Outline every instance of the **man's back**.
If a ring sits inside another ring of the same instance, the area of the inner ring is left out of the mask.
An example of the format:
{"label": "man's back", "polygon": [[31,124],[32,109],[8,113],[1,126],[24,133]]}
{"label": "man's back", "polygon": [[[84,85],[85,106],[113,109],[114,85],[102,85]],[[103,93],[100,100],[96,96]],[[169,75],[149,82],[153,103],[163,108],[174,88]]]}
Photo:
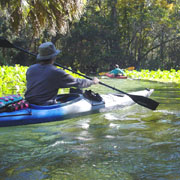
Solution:
{"label": "man's back", "polygon": [[[34,64],[36,65],[32,65],[27,71],[26,77],[27,81],[27,90],[25,94],[25,98],[32,103],[38,104],[42,104],[47,101],[51,99],[55,99],[56,96],[59,88],[60,86],[60,82],[57,81],[59,81],[60,71],[57,73],[57,68],[51,64],[47,64],[43,65],[39,64]],[[58,76],[56,75],[59,74]]]}

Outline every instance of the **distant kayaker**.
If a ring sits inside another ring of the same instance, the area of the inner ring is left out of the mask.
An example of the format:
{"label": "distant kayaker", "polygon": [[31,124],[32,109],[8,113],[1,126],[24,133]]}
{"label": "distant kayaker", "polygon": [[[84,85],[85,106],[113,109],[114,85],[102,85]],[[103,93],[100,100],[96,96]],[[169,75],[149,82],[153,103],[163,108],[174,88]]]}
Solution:
{"label": "distant kayaker", "polygon": [[25,95],[25,99],[31,103],[33,104],[42,105],[48,105],[56,103],[56,99],[59,87],[60,88],[68,88],[73,87],[82,88],[86,88],[94,84],[98,84],[99,83],[99,79],[95,77],[93,80],[75,78],[64,71],[64,70],[60,69],[53,65],[56,59],[56,57],[60,52],[60,50],[56,49],[56,48],[52,42],[47,42],[40,45],[38,51],[37,59],[37,63],[29,67],[26,74],[27,85],[27,89]]}
{"label": "distant kayaker", "polygon": [[115,75],[113,76],[116,76],[120,74],[121,75],[125,75],[124,71],[121,69],[120,69],[118,64],[116,64],[115,67],[115,69],[114,69],[108,73],[113,74]]}

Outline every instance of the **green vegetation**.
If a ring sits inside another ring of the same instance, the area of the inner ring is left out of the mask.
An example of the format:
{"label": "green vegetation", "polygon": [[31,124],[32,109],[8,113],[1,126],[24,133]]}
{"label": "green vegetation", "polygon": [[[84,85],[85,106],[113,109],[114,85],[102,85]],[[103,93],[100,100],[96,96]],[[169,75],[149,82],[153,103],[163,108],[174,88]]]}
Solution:
{"label": "green vegetation", "polygon": [[23,94],[25,90],[26,86],[26,79],[25,75],[27,68],[27,67],[20,66],[16,65],[15,67],[11,66],[0,66],[0,78],[1,76],[0,83],[0,96],[4,95],[17,94]]}
{"label": "green vegetation", "polygon": [[[0,66],[0,97],[2,96],[14,94],[20,94],[23,96],[25,92],[26,88],[26,72],[28,67],[26,66],[14,65],[16,66]],[[78,75],[66,70],[66,72],[72,75],[74,77],[81,78],[83,78]],[[61,89],[60,88],[59,93],[64,93],[68,91],[70,89]]]}
{"label": "green vegetation", "polygon": [[56,30],[62,33],[63,34],[68,30],[69,24],[72,20],[77,19],[82,15],[86,1],[87,0],[65,0],[67,1],[62,0],[58,0],[54,1],[50,0],[42,1],[38,0],[34,0],[30,1],[28,0],[18,1],[20,0],[14,1],[0,0],[0,4],[1,14],[3,14],[8,20],[11,26],[16,32],[17,34],[21,29],[25,32],[28,28],[32,29],[32,32],[34,36],[40,36],[40,32],[41,34],[44,29],[46,29],[53,34],[56,34]]}
{"label": "green vegetation", "polygon": [[[32,52],[37,53],[38,46],[43,42],[48,41],[52,41],[62,52],[57,60],[63,66],[75,68],[86,74],[109,71],[116,63],[122,68],[133,66],[139,69],[173,69],[178,70],[180,67],[180,6],[178,1],[172,0],[94,0],[88,1],[82,0],[76,1],[74,0],[70,1],[60,0],[54,1],[50,0],[44,1],[29,1],[25,0],[21,1],[10,1],[0,0],[0,30],[0,35],[17,45]],[[34,58],[16,50],[1,48],[0,55],[5,59],[0,59],[0,65],[10,65],[19,64],[27,66],[33,63]],[[62,30],[69,32],[62,35]]]}
{"label": "green vegetation", "polygon": [[[20,94],[23,96],[26,89],[26,72],[28,67],[26,66],[14,65],[16,66],[0,66],[0,96],[3,96],[13,94]],[[162,72],[160,69],[156,71],[143,70],[139,71],[134,70],[132,71],[125,70],[126,74],[129,78],[146,80],[150,80],[164,82],[169,82],[180,83],[180,70],[176,71],[175,69],[171,69],[170,71],[166,70],[162,70]],[[82,77],[78,75],[66,70],[66,72],[77,78],[82,78]],[[69,91],[69,89],[61,89],[60,88],[59,93],[65,93]],[[77,71],[80,73],[82,72]]]}
{"label": "green vegetation", "polygon": [[131,71],[127,71],[126,69],[126,74],[129,78],[138,79],[149,80],[163,82],[169,82],[180,83],[180,70],[176,71],[175,69],[171,69],[170,71],[166,70],[162,70],[158,69],[157,71],[151,70],[152,71],[148,70],[144,70],[138,71],[135,70]]}

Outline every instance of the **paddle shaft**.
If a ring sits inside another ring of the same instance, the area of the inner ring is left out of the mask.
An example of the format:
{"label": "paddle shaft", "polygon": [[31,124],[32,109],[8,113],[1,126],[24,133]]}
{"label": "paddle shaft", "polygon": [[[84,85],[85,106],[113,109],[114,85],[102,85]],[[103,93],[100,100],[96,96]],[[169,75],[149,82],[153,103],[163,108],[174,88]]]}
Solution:
{"label": "paddle shaft", "polygon": [[[85,79],[94,80],[92,78],[85,75],[77,72],[68,68],[65,67],[57,63],[55,63],[53,64],[62,68],[70,71],[81,76],[87,78]],[[128,93],[126,93],[120,90],[106,84],[102,82],[99,82],[99,84],[100,84],[107,87],[119,92],[124,94],[128,95]]]}
{"label": "paddle shaft", "polygon": [[[104,86],[119,92],[124,94],[128,96],[135,102],[140,105],[150,109],[155,110],[159,104],[159,103],[149,98],[142,96],[129,94],[113,87],[101,82],[98,83]],[[1,46],[3,47],[10,48],[15,48],[26,53],[30,55],[36,56],[36,54],[30,52],[11,43],[5,39],[3,38],[0,39],[2,41],[4,41],[5,46]],[[55,63],[53,64],[62,68],[72,72],[86,78],[87,79],[91,80],[93,79],[87,76],[70,69],[63,66],[57,63]]]}
{"label": "paddle shaft", "polygon": [[[92,80],[92,78],[85,75],[77,72],[68,68],[65,67],[55,62],[54,65],[58,66],[62,68],[72,72],[86,78],[87,79]],[[28,51],[13,44],[12,45],[13,47],[26,53],[30,55],[36,56],[37,55]],[[122,91],[120,91],[120,90],[106,84],[102,82],[99,82],[99,84],[100,84],[107,87],[119,92],[123,93],[124,94],[128,95],[128,94]]]}
{"label": "paddle shaft", "polygon": [[[148,108],[152,110],[155,110],[159,104],[159,103],[149,98],[142,96],[137,95],[129,94],[118,89],[108,85],[102,82],[100,82],[98,83],[104,86],[114,90],[121,93],[126,95],[130,97],[134,102],[144,107]],[[87,79],[91,80],[93,79],[87,76],[77,72],[73,70],[67,68],[57,63],[55,63],[53,64],[62,68],[70,71],[81,76],[86,78]]]}

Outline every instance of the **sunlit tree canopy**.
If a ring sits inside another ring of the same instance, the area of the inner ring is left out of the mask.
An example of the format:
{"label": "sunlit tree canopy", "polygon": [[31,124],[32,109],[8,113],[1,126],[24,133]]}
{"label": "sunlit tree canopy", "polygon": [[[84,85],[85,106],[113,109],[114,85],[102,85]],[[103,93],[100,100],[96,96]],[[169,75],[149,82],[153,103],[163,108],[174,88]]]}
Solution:
{"label": "sunlit tree canopy", "polygon": [[82,14],[84,10],[84,6],[86,2],[85,0],[0,0],[0,7],[2,11],[4,16],[8,18],[13,29],[17,32],[22,28],[26,27],[27,25],[32,27],[34,33],[37,37],[44,29],[48,29],[50,33],[55,34],[59,32],[63,34],[67,32],[69,26],[69,22],[70,22],[75,19],[78,19]]}

